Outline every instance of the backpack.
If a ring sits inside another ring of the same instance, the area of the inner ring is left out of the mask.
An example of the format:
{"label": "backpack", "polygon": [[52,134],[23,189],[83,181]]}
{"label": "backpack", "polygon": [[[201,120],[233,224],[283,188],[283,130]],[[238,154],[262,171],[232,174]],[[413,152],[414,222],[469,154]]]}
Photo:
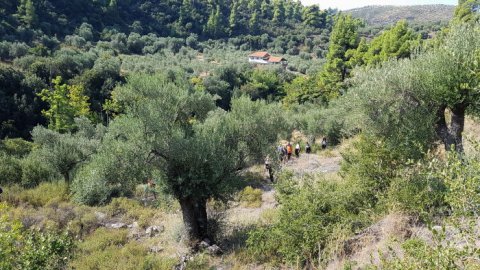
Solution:
{"label": "backpack", "polygon": [[291,145],[287,145],[287,153],[291,154],[292,152],[292,146]]}

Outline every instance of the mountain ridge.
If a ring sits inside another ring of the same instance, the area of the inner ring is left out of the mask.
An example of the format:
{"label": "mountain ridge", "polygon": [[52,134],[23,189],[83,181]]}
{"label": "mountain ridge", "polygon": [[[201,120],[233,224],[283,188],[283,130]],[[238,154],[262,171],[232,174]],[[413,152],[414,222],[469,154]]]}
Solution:
{"label": "mountain ridge", "polygon": [[372,26],[383,26],[390,25],[400,20],[404,19],[411,23],[429,23],[446,22],[451,20],[456,6],[453,5],[437,4],[431,5],[411,5],[407,6],[377,5],[366,6],[361,8],[357,8],[343,11],[345,13],[350,14],[354,17],[365,20],[366,24]]}

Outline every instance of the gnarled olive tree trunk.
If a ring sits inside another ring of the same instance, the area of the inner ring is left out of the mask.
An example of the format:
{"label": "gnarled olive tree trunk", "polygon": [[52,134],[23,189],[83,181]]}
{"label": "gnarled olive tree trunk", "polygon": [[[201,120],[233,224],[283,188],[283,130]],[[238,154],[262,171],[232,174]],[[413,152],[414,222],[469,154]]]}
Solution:
{"label": "gnarled olive tree trunk", "polygon": [[450,109],[451,115],[451,120],[448,124],[445,115],[447,107],[446,104],[440,107],[437,112],[437,116],[438,118],[437,123],[436,132],[442,141],[447,151],[454,150],[461,155],[464,151],[463,144],[463,135],[465,120],[465,116],[466,106],[463,104],[459,104]]}
{"label": "gnarled olive tree trunk", "polygon": [[206,199],[201,199],[189,197],[179,199],[180,204],[182,212],[184,224],[190,241],[192,245],[194,245],[199,242],[208,237],[208,224],[206,203]]}

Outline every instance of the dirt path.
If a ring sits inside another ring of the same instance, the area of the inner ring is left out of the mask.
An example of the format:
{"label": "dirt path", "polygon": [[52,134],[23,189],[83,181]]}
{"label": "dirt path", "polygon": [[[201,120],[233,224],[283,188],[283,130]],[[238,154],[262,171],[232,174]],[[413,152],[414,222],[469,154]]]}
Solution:
{"label": "dirt path", "polygon": [[291,170],[297,175],[311,174],[322,173],[329,173],[338,172],[340,169],[340,163],[342,159],[340,156],[327,157],[323,157],[316,154],[301,154],[299,158],[293,157],[288,163],[284,165],[284,168]]}
{"label": "dirt path", "polygon": [[[247,225],[256,224],[261,217],[263,212],[269,209],[276,208],[277,204],[275,197],[275,191],[272,185],[269,183],[267,175],[265,171],[263,184],[259,187],[262,191],[262,205],[257,208],[246,208],[239,205],[231,208],[227,212],[227,219],[230,224]],[[329,157],[325,157],[315,154],[302,154],[299,158],[293,157],[287,164],[283,165],[283,168],[291,170],[297,175],[324,173],[330,173],[339,172],[341,157],[337,156]]]}

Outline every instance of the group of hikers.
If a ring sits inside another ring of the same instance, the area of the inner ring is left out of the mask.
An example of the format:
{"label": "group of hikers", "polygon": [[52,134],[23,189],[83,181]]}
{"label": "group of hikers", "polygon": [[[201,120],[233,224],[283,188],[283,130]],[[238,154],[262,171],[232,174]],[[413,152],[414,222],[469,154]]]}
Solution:
{"label": "group of hikers", "polygon": [[[277,151],[279,156],[280,162],[286,163],[287,162],[292,159],[291,158],[293,153],[295,154],[296,158],[300,158],[301,147],[299,143],[296,143],[294,150],[291,142],[289,142],[285,145],[280,145],[277,147]],[[308,141],[305,146],[305,153],[310,154],[312,150],[310,145]],[[321,143],[322,149],[326,149],[327,147],[327,139],[323,138]]]}
{"label": "group of hikers", "polygon": [[[279,145],[277,148],[277,152],[281,163],[286,163],[290,161],[293,153],[295,154],[296,158],[300,158],[301,147],[299,143],[297,142],[294,149],[291,142],[289,142],[285,145]],[[265,168],[269,176],[270,181],[274,183],[273,170],[272,165],[269,157],[268,156],[265,160]],[[305,146],[305,152],[306,154],[310,154],[312,150],[311,146],[308,141]],[[327,139],[324,137],[322,140],[321,146],[324,151],[327,147]]]}

